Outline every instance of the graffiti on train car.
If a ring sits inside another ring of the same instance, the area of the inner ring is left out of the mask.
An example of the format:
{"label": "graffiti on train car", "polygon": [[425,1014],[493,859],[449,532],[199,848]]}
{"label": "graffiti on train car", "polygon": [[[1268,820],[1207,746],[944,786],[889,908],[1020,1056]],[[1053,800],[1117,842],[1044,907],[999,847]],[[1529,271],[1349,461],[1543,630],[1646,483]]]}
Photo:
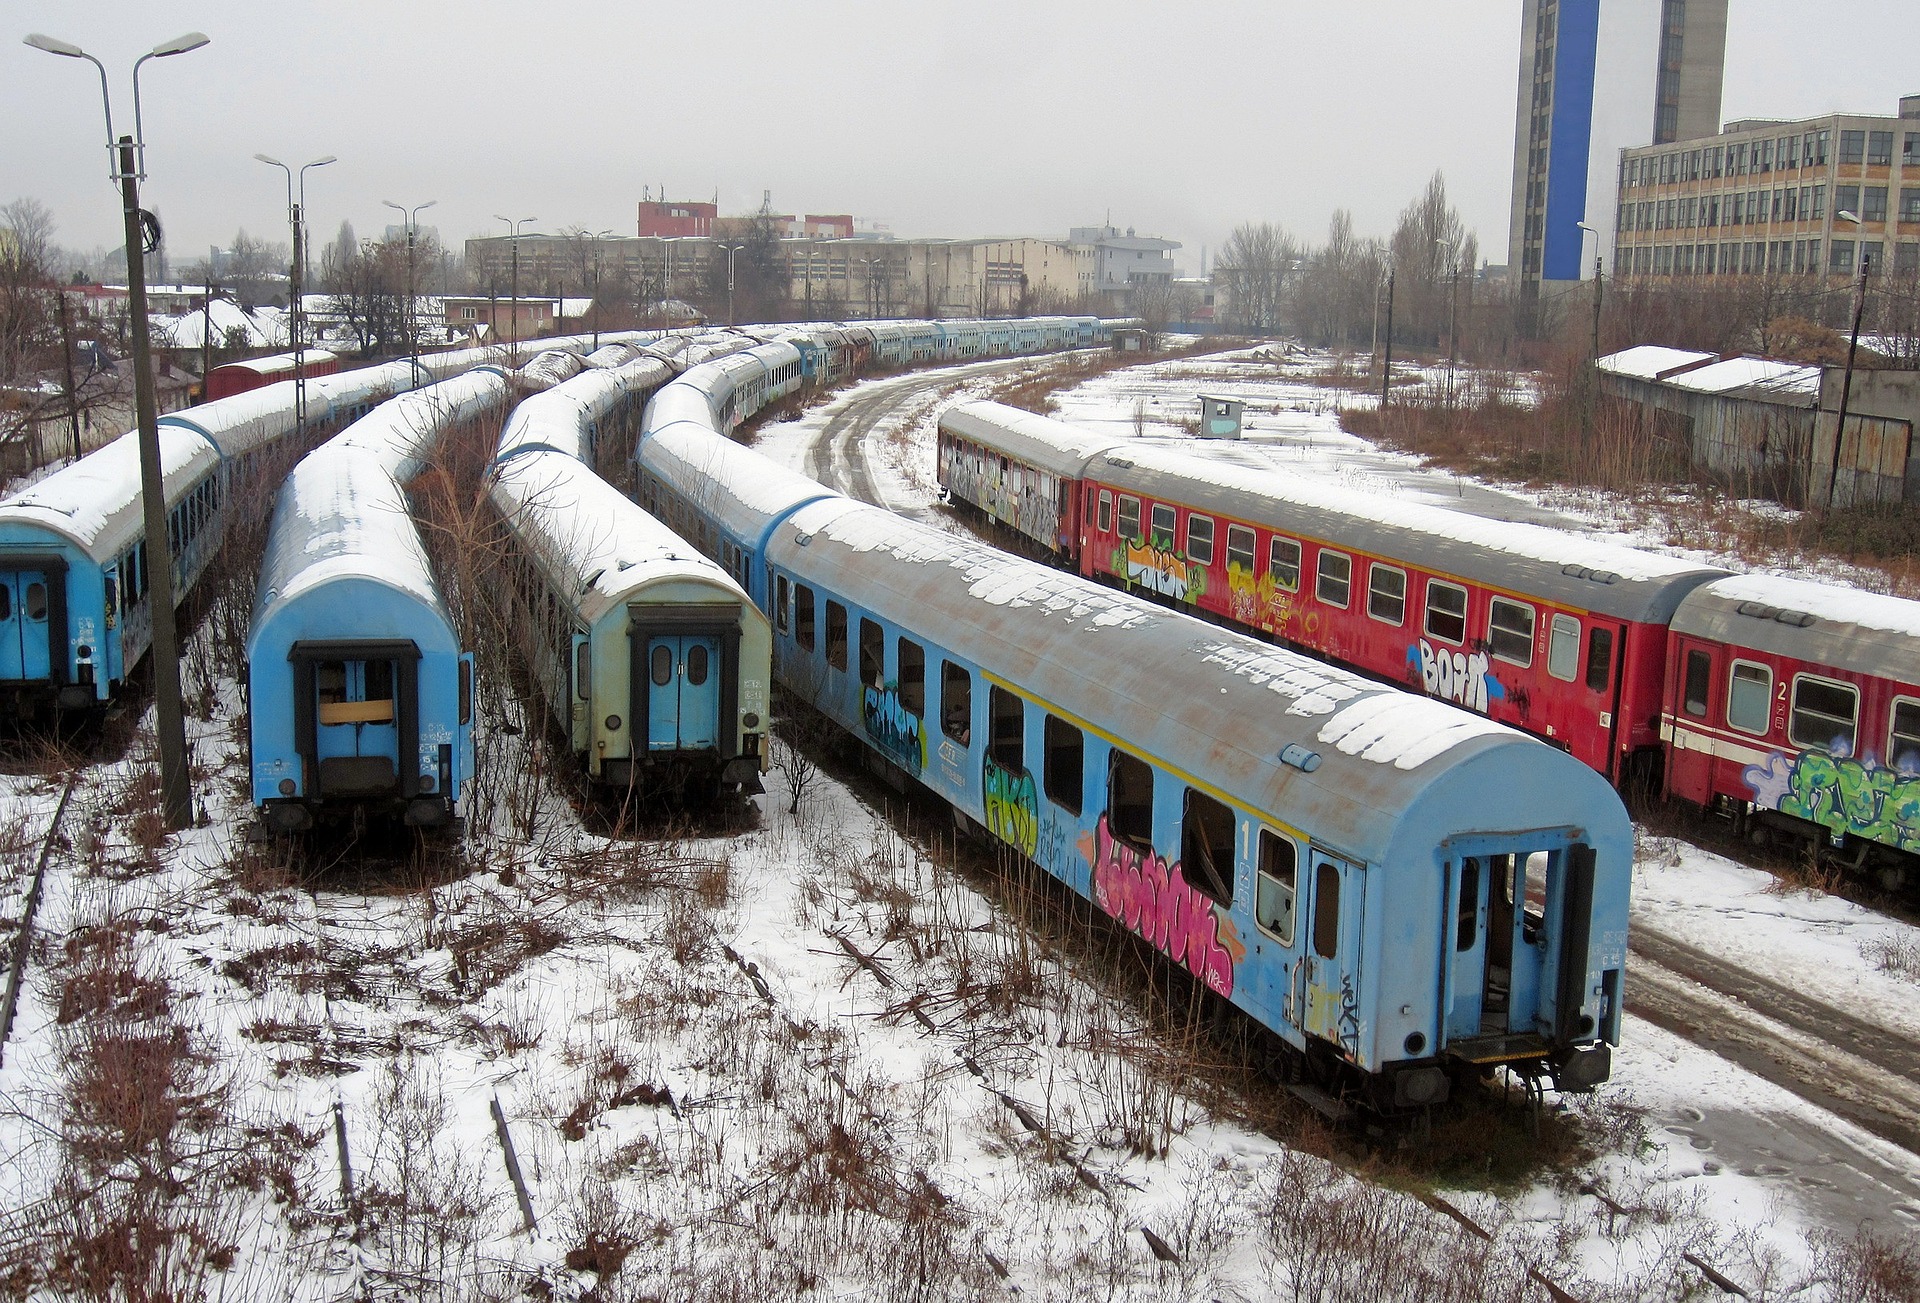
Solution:
{"label": "graffiti on train car", "polygon": [[1231,920],[1210,898],[1187,882],[1180,863],[1171,864],[1154,852],[1134,847],[1112,835],[1106,814],[1101,814],[1091,838],[1083,837],[1081,848],[1092,867],[1094,899],[1100,908],[1181,964],[1218,994],[1230,996],[1234,988],[1234,967],[1247,953]]}
{"label": "graffiti on train car", "polygon": [[1238,622],[1309,645],[1317,644],[1320,631],[1320,615],[1294,591],[1281,587],[1268,572],[1256,576],[1246,566],[1228,565],[1228,607],[1230,617]]}
{"label": "graffiti on train car", "polygon": [[1036,786],[1029,770],[1003,768],[989,755],[983,760],[983,800],[986,826],[991,834],[1017,848],[1030,859],[1036,855],[1039,837],[1038,806]]}
{"label": "graffiti on train car", "polygon": [[866,687],[863,694],[863,724],[868,735],[891,760],[917,775],[924,771],[926,759],[926,741],[922,720],[902,705],[895,685],[882,688]]}
{"label": "graffiti on train car", "polygon": [[1790,757],[1777,751],[1742,774],[1756,805],[1820,824],[1835,834],[1850,834],[1906,850],[1920,850],[1920,775],[1879,766],[1870,755],[1865,761],[1811,749]]}
{"label": "graffiti on train car", "polygon": [[1491,702],[1507,697],[1506,688],[1492,671],[1488,654],[1483,650],[1468,652],[1436,648],[1423,637],[1409,647],[1407,657],[1409,664],[1418,666],[1422,684],[1427,692],[1484,714],[1489,711]]}
{"label": "graffiti on train car", "polygon": [[1177,552],[1148,543],[1127,540],[1116,552],[1112,567],[1114,573],[1123,573],[1132,585],[1181,601],[1197,602],[1204,595],[1206,588],[1204,568],[1190,564]]}

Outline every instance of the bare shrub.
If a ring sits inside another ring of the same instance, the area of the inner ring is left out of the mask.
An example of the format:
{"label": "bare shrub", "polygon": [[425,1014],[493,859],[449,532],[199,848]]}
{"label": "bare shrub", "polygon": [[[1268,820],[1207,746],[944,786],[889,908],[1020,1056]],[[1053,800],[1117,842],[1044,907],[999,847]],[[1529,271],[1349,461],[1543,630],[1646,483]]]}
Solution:
{"label": "bare shrub", "polygon": [[1909,931],[1889,932],[1870,938],[1860,946],[1861,954],[1881,971],[1910,982],[1920,983],[1920,939]]}

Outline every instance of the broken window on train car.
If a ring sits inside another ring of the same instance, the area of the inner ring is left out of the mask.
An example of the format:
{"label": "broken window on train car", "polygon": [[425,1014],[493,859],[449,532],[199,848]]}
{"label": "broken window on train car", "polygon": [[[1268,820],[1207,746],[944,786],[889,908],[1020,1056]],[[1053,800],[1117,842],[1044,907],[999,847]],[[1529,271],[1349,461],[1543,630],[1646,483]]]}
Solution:
{"label": "broken window on train car", "polygon": [[1297,870],[1297,848],[1291,840],[1262,827],[1259,834],[1256,898],[1256,923],[1284,946],[1293,946],[1295,937],[1295,909]]}
{"label": "broken window on train car", "polygon": [[1572,682],[1578,673],[1580,643],[1580,623],[1576,617],[1555,613],[1551,618],[1547,669],[1550,675],[1563,681]]}
{"label": "broken window on train car", "polygon": [[903,708],[917,716],[925,716],[925,652],[921,645],[904,637],[897,640],[897,666],[898,695]]}
{"label": "broken window on train car", "polygon": [[848,665],[848,614],[846,608],[839,602],[829,599],[826,604],[826,656],[829,664],[834,668],[844,672]]}
{"label": "broken window on train car", "polygon": [[1826,750],[1837,756],[1854,755],[1859,691],[1854,686],[1802,675],[1795,678],[1790,721],[1790,738],[1796,746]]}
{"label": "broken window on train car", "polygon": [[1316,595],[1321,602],[1343,609],[1349,605],[1351,584],[1351,559],[1345,554],[1322,549],[1318,557]]}
{"label": "broken window on train car", "polygon": [[1896,697],[1892,707],[1890,734],[1886,752],[1886,764],[1902,774],[1920,774],[1920,701],[1905,697]]}
{"label": "broken window on train car", "polygon": [[776,627],[778,632],[782,634],[789,632],[791,622],[790,613],[791,602],[790,581],[785,575],[776,578]]}
{"label": "broken window on train car", "polygon": [[1490,652],[1497,658],[1525,667],[1532,664],[1535,611],[1530,606],[1495,597],[1490,604],[1489,625]]}
{"label": "broken window on train car", "polygon": [[801,648],[811,651],[816,647],[815,594],[812,588],[803,584],[796,584],[795,617],[795,638]]}
{"label": "broken window on train car", "polygon": [[1181,864],[1187,882],[1222,905],[1231,905],[1235,873],[1234,852],[1237,819],[1230,807],[1192,788],[1187,788],[1182,826]]}
{"label": "broken window on train car", "polygon": [[1686,652],[1682,704],[1685,713],[1696,718],[1705,718],[1708,711],[1711,680],[1711,654],[1705,650],[1693,649]]}
{"label": "broken window on train car", "polygon": [[1297,540],[1276,536],[1270,540],[1269,555],[1270,572],[1277,586],[1289,592],[1294,592],[1298,589],[1301,561],[1301,546]]}
{"label": "broken window on train car", "polygon": [[1314,950],[1317,956],[1324,959],[1334,959],[1338,952],[1340,893],[1341,878],[1338,864],[1322,861],[1316,867],[1314,889],[1312,934]]}
{"label": "broken window on train car", "polygon": [[1481,863],[1477,857],[1466,857],[1461,863],[1456,910],[1456,951],[1469,952],[1477,942],[1480,904]]}
{"label": "broken window on train car", "polygon": [[1076,815],[1081,813],[1084,801],[1084,766],[1085,744],[1082,730],[1048,713],[1044,721],[1044,786],[1047,797],[1055,804]]}
{"label": "broken window on train car", "polygon": [[1119,533],[1124,538],[1136,541],[1141,541],[1140,516],[1140,499],[1123,495],[1119,500]]}
{"label": "broken window on train car", "polygon": [[943,733],[962,746],[970,746],[971,734],[971,673],[964,667],[943,659],[941,679],[941,721]]}
{"label": "broken window on train car", "polygon": [[1108,778],[1107,812],[1110,832],[1117,838],[1141,849],[1151,849],[1154,771],[1147,763],[1116,748],[1111,753]]}
{"label": "broken window on train car", "polygon": [[1464,587],[1435,579],[1429,579],[1427,586],[1425,629],[1430,637],[1457,644],[1464,643],[1466,629],[1467,591]]}
{"label": "broken window on train car", "polygon": [[1370,568],[1368,612],[1371,618],[1394,625],[1404,623],[1406,580],[1405,572],[1397,568],[1374,563]]}
{"label": "broken window on train car", "polygon": [[1764,735],[1769,732],[1769,717],[1772,694],[1772,673],[1770,667],[1752,662],[1736,660],[1732,665],[1726,708],[1727,723],[1738,730],[1756,735]]}
{"label": "broken window on train car", "polygon": [[860,621],[859,650],[860,661],[859,668],[860,680],[863,685],[878,689],[885,687],[884,668],[884,634],[882,628],[877,622],[864,618]]}
{"label": "broken window on train car", "polygon": [[1016,773],[1024,769],[1024,701],[1015,694],[993,685],[989,692],[989,755],[999,767],[1011,773]]}
{"label": "broken window on train car", "polygon": [[1586,684],[1589,690],[1596,692],[1605,692],[1611,680],[1611,663],[1614,637],[1612,628],[1596,626],[1590,629],[1588,638]]}

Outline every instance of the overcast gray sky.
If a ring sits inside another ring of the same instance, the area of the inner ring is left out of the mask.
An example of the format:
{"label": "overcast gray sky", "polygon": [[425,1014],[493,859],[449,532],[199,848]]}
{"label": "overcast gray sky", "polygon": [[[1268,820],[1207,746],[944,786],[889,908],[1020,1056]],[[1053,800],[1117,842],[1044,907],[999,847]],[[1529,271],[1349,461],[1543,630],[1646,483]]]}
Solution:
{"label": "overcast gray sky", "polygon": [[[132,122],[125,73],[138,52],[192,28],[212,36],[211,46],[143,69],[149,205],[161,214],[175,260],[195,259],[239,229],[284,240],[284,180],[255,151],[296,162],[333,152],[341,161],[309,173],[310,228],[323,240],[347,217],[364,237],[395,216],[380,201],[439,202],[424,218],[450,242],[503,229],[495,213],[629,233],[643,185],[746,212],[770,189],[777,211],[848,212],[889,223],[899,235],[1051,235],[1103,219],[1183,241],[1189,271],[1243,219],[1274,219],[1317,241],[1335,207],[1350,207],[1362,232],[1383,234],[1436,168],[1491,259],[1504,261],[1521,0],[1200,0],[1176,5],[1130,0],[808,0],[700,2],[366,0],[6,1],[0,38],[0,201],[30,195],[52,207],[64,245],[119,246],[119,207],[108,184],[97,78],[90,66],[20,45],[31,30],[64,38],[103,58],[114,78],[117,126]],[[1808,115],[1839,109],[1891,114],[1900,93],[1920,91],[1920,4],[1913,0],[1733,0],[1723,117]],[[1654,0],[1604,0],[1596,173],[1611,178],[1611,148],[1645,141],[1651,119]],[[1611,191],[1589,194],[1590,217],[1606,218]]]}

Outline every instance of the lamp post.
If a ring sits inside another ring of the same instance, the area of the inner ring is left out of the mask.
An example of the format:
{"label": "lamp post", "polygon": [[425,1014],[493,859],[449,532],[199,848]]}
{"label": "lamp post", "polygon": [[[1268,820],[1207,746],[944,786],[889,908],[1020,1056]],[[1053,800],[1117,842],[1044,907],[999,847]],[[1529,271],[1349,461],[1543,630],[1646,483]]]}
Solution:
{"label": "lamp post", "polygon": [[520,324],[520,306],[517,288],[518,280],[518,241],[521,227],[537,219],[533,217],[514,219],[496,214],[495,219],[508,223],[511,242],[511,269],[510,292],[512,301],[511,318],[513,323],[511,358],[514,366],[518,367]]}
{"label": "lamp post", "polygon": [[1447,404],[1450,411],[1455,402],[1455,376],[1457,353],[1457,323],[1459,256],[1457,247],[1450,240],[1435,238],[1435,245],[1448,251],[1449,259],[1449,350],[1447,368]]}
{"label": "lamp post", "polygon": [[435,205],[437,199],[409,208],[390,200],[383,200],[383,205],[393,208],[402,213],[405,224],[407,269],[407,336],[413,383],[419,383],[418,368],[417,324],[414,266],[416,233],[418,228],[418,213]]}
{"label": "lamp post", "polygon": [[[1831,512],[1835,501],[1840,454],[1850,397],[1850,385],[1856,357],[1870,258],[1862,252],[1859,257],[1853,296],[1849,345],[1843,377],[1843,384],[1832,447],[1829,482],[1824,508]],[[1837,219],[1849,222],[1858,229],[1864,225],[1861,218],[1849,210],[1840,210],[1835,213]]]}
{"label": "lamp post", "polygon": [[135,135],[114,135],[107,73],[101,62],[78,47],[37,33],[25,38],[26,43],[45,52],[90,61],[99,71],[112,169],[109,178],[118,183],[122,196],[146,554],[159,562],[148,562],[157,741],[160,757],[162,814],[169,830],[185,829],[192,819],[192,791],[185,744],[171,553],[151,363],[143,258],[148,232],[158,248],[159,224],[139,207],[138,183],[144,176],[144,140],[140,109],[139,70],[146,60],[189,52],[208,44],[209,37],[192,31],[150,50],[135,61],[131,73],[135,118]]}
{"label": "lamp post", "polygon": [[1394,294],[1396,269],[1390,261],[1388,265],[1385,334],[1380,404],[1380,409],[1383,414],[1388,407],[1392,351]]}
{"label": "lamp post", "polygon": [[603,230],[593,234],[594,250],[591,285],[590,311],[593,319],[593,348],[595,352],[599,349],[600,321],[599,288],[602,268],[601,261],[603,240],[614,237],[614,232],[610,230]]}
{"label": "lamp post", "polygon": [[336,156],[328,155],[301,165],[298,170],[298,194],[296,199],[295,171],[289,165],[263,153],[257,153],[253,156],[259,161],[282,169],[286,176],[292,236],[290,272],[289,329],[294,356],[296,435],[303,433],[305,389],[303,328],[304,322],[303,286],[306,260],[305,233],[304,175],[308,169],[337,162]]}
{"label": "lamp post", "polygon": [[734,304],[734,255],[747,246],[718,244],[714,246],[717,251],[725,251],[727,255],[727,305],[728,325],[732,327],[735,323]]}
{"label": "lamp post", "polygon": [[885,260],[879,257],[869,258],[862,257],[855,260],[867,268],[866,279],[868,302],[868,314],[870,318],[877,318],[879,314],[874,288],[874,277],[873,268]]}
{"label": "lamp post", "polygon": [[1594,235],[1596,248],[1589,359],[1586,371],[1586,387],[1582,432],[1584,445],[1590,448],[1593,441],[1598,389],[1597,363],[1602,315],[1603,265],[1599,231],[1585,222],[1577,222],[1577,226],[1583,233]]}

